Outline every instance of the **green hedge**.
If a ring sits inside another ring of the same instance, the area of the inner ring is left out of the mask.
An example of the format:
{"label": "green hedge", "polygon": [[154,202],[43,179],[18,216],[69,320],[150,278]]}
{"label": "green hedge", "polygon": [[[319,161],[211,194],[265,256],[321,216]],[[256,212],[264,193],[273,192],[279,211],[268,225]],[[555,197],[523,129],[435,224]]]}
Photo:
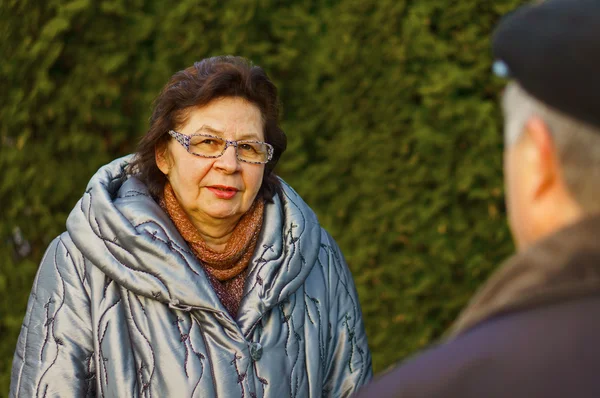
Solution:
{"label": "green hedge", "polygon": [[220,54],[243,54],[265,68],[279,87],[284,105],[284,126],[289,138],[289,149],[280,163],[279,172],[306,199],[341,246],[355,276],[377,372],[428,344],[441,335],[473,292],[512,248],[504,216],[501,165],[502,142],[497,97],[503,83],[490,75],[489,36],[498,18],[524,1],[517,0],[410,1],[406,0],[184,0],[172,3],[159,0],[10,0],[0,2],[0,158],[0,204],[0,394],[8,389],[13,351],[38,263],[49,241],[65,229],[65,220],[94,171],[109,160],[132,151],[146,129],[152,100],[171,74],[204,57]]}

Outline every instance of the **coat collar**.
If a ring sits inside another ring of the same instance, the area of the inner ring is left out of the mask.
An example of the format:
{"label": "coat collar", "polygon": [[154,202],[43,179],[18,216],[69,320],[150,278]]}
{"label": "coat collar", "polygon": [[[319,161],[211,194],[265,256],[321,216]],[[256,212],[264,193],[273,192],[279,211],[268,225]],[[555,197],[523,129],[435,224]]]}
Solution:
{"label": "coat collar", "polygon": [[264,313],[286,299],[302,285],[316,263],[320,248],[321,230],[316,216],[291,187],[282,181],[282,195],[274,197],[274,203],[266,204],[263,226],[249,270],[243,297],[236,321],[230,318],[211,286],[201,265],[170,219],[150,195],[144,184],[135,177],[127,178],[123,171],[131,158],[126,156],[101,168],[90,181],[85,193],[67,220],[67,229],[76,246],[93,265],[122,287],[136,294],[154,299],[179,310],[201,309],[219,313],[235,328],[236,323],[244,334],[248,334]]}
{"label": "coat collar", "polygon": [[548,237],[521,253],[515,255],[506,261],[502,267],[489,279],[471,301],[451,329],[449,337],[454,337],[492,317],[510,312],[524,310],[552,303],[600,293],[600,247],[598,239],[600,238],[600,215],[593,215],[563,229]]}

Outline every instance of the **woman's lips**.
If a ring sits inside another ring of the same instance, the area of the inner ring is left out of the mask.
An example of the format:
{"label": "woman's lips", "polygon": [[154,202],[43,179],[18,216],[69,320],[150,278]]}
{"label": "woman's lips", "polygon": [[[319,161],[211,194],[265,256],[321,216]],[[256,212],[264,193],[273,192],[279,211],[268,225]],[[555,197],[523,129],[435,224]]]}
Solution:
{"label": "woman's lips", "polygon": [[230,199],[234,197],[237,193],[238,191],[236,188],[232,187],[216,185],[217,186],[208,186],[207,189],[213,193],[217,198],[224,199]]}

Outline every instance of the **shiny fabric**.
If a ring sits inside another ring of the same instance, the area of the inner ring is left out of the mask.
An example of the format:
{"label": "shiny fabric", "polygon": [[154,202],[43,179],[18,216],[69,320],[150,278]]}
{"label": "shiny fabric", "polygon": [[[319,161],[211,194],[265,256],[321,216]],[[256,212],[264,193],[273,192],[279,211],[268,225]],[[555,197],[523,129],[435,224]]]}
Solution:
{"label": "shiny fabric", "polygon": [[263,227],[253,259],[249,267],[244,296],[235,320],[229,315],[211,287],[203,269],[166,214],[150,196],[145,186],[134,177],[126,179],[122,170],[129,158],[121,158],[100,169],[90,182],[84,195],[68,218],[67,231],[53,241],[46,252],[35,280],[13,362],[10,397],[72,397],[91,396],[114,397],[347,397],[372,377],[371,360],[352,277],[335,242],[320,226],[315,215],[290,187],[283,183],[283,195],[266,205]]}

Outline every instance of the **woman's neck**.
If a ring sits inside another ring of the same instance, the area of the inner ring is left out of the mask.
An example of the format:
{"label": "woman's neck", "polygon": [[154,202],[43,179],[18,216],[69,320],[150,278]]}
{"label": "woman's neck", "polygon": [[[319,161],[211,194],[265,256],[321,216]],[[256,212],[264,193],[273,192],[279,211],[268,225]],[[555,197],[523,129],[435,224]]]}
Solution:
{"label": "woman's neck", "polygon": [[220,222],[221,223],[208,222],[192,219],[192,224],[194,225],[207,246],[213,250],[220,252],[224,251],[229,240],[240,218],[230,221],[229,220]]}

